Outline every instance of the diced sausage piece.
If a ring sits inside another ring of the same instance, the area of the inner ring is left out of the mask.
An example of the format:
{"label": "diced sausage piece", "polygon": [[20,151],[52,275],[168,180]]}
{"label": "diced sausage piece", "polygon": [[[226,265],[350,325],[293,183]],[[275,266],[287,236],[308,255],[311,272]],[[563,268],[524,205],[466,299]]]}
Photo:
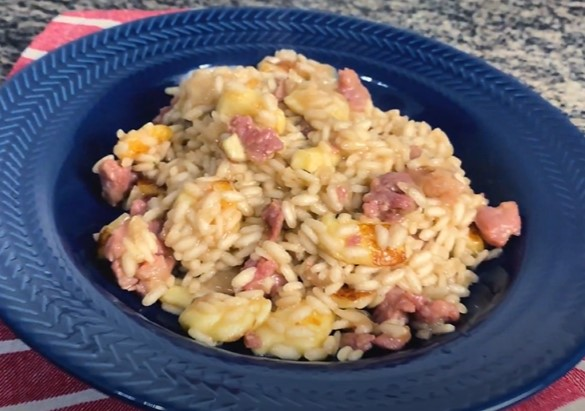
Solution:
{"label": "diced sausage piece", "polygon": [[375,337],[375,338],[372,342],[372,344],[388,350],[396,351],[401,349],[410,341],[411,337],[411,333],[406,333],[402,336],[398,337],[394,337],[386,334],[382,334]]}
{"label": "diced sausage piece", "polygon": [[119,260],[114,260],[111,266],[113,272],[116,278],[118,284],[121,289],[128,291],[135,291],[137,287],[139,280],[134,277],[128,277],[123,271]]}
{"label": "diced sausage piece", "polygon": [[162,108],[160,110],[158,114],[152,121],[153,124],[160,124],[163,122],[164,116],[167,113],[171,110],[178,100],[178,96],[174,96],[169,105]]}
{"label": "diced sausage piece", "polygon": [[246,261],[243,266],[243,269],[246,269],[252,267],[257,267],[258,264],[258,260],[255,260],[251,258],[247,260]]}
{"label": "diced sausage piece", "polygon": [[129,168],[122,167],[118,162],[110,158],[103,161],[99,164],[98,171],[101,183],[103,196],[109,204],[113,206],[117,204],[126,196],[136,179],[135,176]]}
{"label": "diced sausage piece", "polygon": [[482,238],[489,244],[496,247],[503,247],[512,235],[518,236],[521,232],[521,221],[518,206],[516,202],[510,201],[502,203],[496,207],[485,206],[480,208],[477,213],[475,220],[475,224],[479,231]]}
{"label": "diced sausage piece", "polygon": [[125,250],[124,243],[124,239],[128,233],[128,221],[124,221],[124,222],[113,230],[107,240],[104,246],[104,255],[106,259],[112,263],[117,260],[121,257]]}
{"label": "diced sausage piece", "polygon": [[416,295],[406,292],[396,287],[388,291],[383,301],[374,309],[373,316],[374,321],[380,323],[389,320],[406,324],[408,319],[408,315],[412,314],[419,321],[431,325],[457,321],[460,317],[460,312],[455,304],[442,300],[432,300],[420,295]]}
{"label": "diced sausage piece", "polygon": [[274,92],[274,95],[279,102],[283,100],[286,96],[287,94],[286,83],[284,79],[278,79],[280,80],[276,80],[276,88]]}
{"label": "diced sausage piece", "polygon": [[252,162],[262,162],[270,158],[276,152],[285,147],[275,131],[269,128],[263,128],[256,126],[250,116],[234,116],[230,122],[230,132],[237,134],[243,146],[247,156]]}
{"label": "diced sausage piece", "polygon": [[164,238],[164,235],[162,234],[163,228],[163,222],[160,220],[153,220],[149,222],[148,226],[149,230],[157,236],[157,238]]}
{"label": "diced sausage piece", "polygon": [[121,288],[130,291],[136,291],[141,294],[144,295],[154,288],[157,284],[164,283],[168,280],[176,263],[172,255],[171,251],[167,248],[159,237],[160,223],[154,225],[154,220],[149,226],[149,230],[157,236],[157,242],[158,248],[152,262],[143,262],[136,271],[134,277],[128,277],[123,271],[121,265],[121,258],[125,251],[124,240],[128,233],[128,222],[126,221],[112,231],[104,247],[104,256],[112,263],[111,267]]}
{"label": "diced sausage piece", "polygon": [[408,173],[391,172],[378,177],[374,178],[370,187],[370,192],[363,197],[363,210],[365,215],[371,218],[377,218],[383,221],[390,222],[396,222],[405,215],[415,210],[417,206],[413,199],[407,195],[398,187],[398,183],[415,184]]}
{"label": "diced sausage piece", "polygon": [[147,203],[144,199],[140,198],[139,198],[131,202],[130,209],[130,215],[134,216],[135,215],[141,215],[145,214],[148,208],[148,204]]}
{"label": "diced sausage piece", "polygon": [[273,295],[279,291],[287,282],[283,275],[279,274],[277,274],[272,276],[272,288],[270,294]]}
{"label": "diced sausage piece", "polygon": [[136,287],[136,290],[143,295],[147,293],[159,284],[164,284],[169,278],[176,263],[173,257],[164,254],[156,254],[152,262],[145,262],[139,266],[134,277],[139,281]]}
{"label": "diced sausage piece", "polygon": [[284,215],[282,210],[280,201],[276,200],[272,200],[270,204],[263,210],[261,216],[268,226],[270,230],[269,235],[269,240],[273,241],[277,239],[282,229],[284,221]]}
{"label": "diced sausage piece", "polygon": [[264,280],[271,277],[272,285],[269,294],[273,294],[279,290],[286,282],[283,276],[276,272],[278,265],[273,261],[262,258],[255,260],[250,259],[244,264],[244,268],[256,267],[256,271],[253,279],[242,288],[245,290],[264,290]]}
{"label": "diced sausage piece", "polygon": [[349,346],[355,350],[359,349],[365,352],[372,348],[372,343],[376,338],[374,335],[366,333],[357,333],[349,332],[341,334],[340,341],[340,347]]}
{"label": "diced sausage piece", "polygon": [[244,336],[244,343],[247,348],[252,349],[257,349],[261,347],[262,347],[262,342],[261,338],[257,334],[252,331],[247,333]]}
{"label": "diced sausage piece", "polygon": [[418,169],[410,172],[411,177],[427,197],[432,198],[436,198],[448,204],[455,202],[460,194],[462,194],[467,188],[464,183],[457,179],[452,171],[445,169],[435,169],[431,170],[427,169]]}
{"label": "diced sausage piece", "polygon": [[162,224],[159,220],[154,220],[149,223],[149,231],[150,231],[157,236],[156,240],[158,248],[153,261],[150,263],[146,262],[141,265],[136,272],[136,276],[146,287],[149,291],[155,284],[165,283],[172,274],[172,272],[176,264],[176,260],[174,259],[172,250],[165,245],[161,237],[161,230]]}
{"label": "diced sausage piece", "polygon": [[157,115],[157,116],[154,117],[152,121],[153,124],[162,124],[164,116],[167,113],[172,109],[172,106],[169,105],[169,106],[162,107]]}
{"label": "diced sausage piece", "polygon": [[347,68],[338,71],[338,90],[347,100],[352,110],[357,111],[364,111],[371,99],[370,94],[366,87],[362,84],[360,79],[355,71]]}
{"label": "diced sausage piece", "polygon": [[422,150],[419,146],[415,145],[411,145],[410,148],[409,157],[411,160],[420,157],[422,154]]}
{"label": "diced sausage piece", "polygon": [[400,321],[406,325],[408,314],[416,312],[417,306],[417,300],[410,294],[397,287],[394,287],[386,293],[384,300],[379,305],[375,307],[373,314],[373,318],[378,324],[388,320]]}
{"label": "diced sausage piece", "polygon": [[417,320],[431,325],[440,323],[453,322],[458,320],[460,316],[460,312],[455,304],[441,300],[437,300],[431,301],[427,300],[418,305],[415,316]]}
{"label": "diced sausage piece", "polygon": [[338,186],[336,189],[336,193],[339,201],[342,205],[346,204],[349,198],[348,190],[346,187],[342,186]]}

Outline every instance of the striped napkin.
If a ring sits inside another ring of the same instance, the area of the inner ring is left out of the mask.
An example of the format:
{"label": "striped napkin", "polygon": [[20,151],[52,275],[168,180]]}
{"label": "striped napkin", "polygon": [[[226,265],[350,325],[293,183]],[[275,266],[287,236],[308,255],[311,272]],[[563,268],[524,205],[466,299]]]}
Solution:
{"label": "striped napkin", "polygon": [[[121,402],[93,389],[57,368],[30,349],[9,330],[4,324],[0,322],[0,411],[47,411],[51,410],[72,411],[135,411],[136,408]],[[59,46],[83,36],[130,21],[174,11],[110,10],[96,10],[94,11],[73,11],[64,13],[54,18],[45,29],[24,51],[12,70],[11,75]],[[585,411],[585,360],[562,379],[537,395],[510,409],[509,411]]]}

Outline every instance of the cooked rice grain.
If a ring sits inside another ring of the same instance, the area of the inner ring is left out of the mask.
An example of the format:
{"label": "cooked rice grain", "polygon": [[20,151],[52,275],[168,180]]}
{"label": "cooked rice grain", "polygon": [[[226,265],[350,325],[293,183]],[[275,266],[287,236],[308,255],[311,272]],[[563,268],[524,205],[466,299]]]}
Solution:
{"label": "cooked rice grain", "polygon": [[[456,304],[461,313],[468,311],[459,299],[469,295],[469,286],[479,278],[472,270],[481,262],[497,256],[502,250],[473,249],[468,234],[479,207],[488,204],[483,195],[473,193],[445,132],[401,115],[398,110],[382,111],[368,103],[362,112],[354,112],[337,88],[335,69],[288,50],[281,50],[263,60],[257,67],[216,67],[195,71],[177,87],[166,88],[173,101],[160,126],[149,123],[137,131],[118,131],[114,154],[122,157],[120,163],[154,185],[157,193],[147,196],[135,187],[124,205],[128,209],[137,198],[149,201],[144,216],[126,216],[114,225],[127,220],[129,234],[124,239],[120,267],[125,276],[134,277],[142,264],[152,263],[164,248],[161,241],[178,262],[176,277],[151,284],[142,301],[145,306],[155,303],[171,286],[178,285],[203,315],[218,315],[218,307],[226,303],[231,311],[221,314],[237,323],[246,317],[253,330],[264,323],[277,335],[295,339],[312,337],[310,329],[300,324],[316,316],[333,316],[328,337],[308,349],[276,343],[265,350],[267,354],[284,359],[318,361],[334,355],[340,361],[358,360],[364,352],[339,346],[342,329],[357,332],[379,332],[398,337],[411,330],[420,338],[453,331],[453,324],[374,324],[367,310],[340,307],[333,297],[346,289],[369,294],[364,303],[370,309],[380,304],[393,287],[431,299],[440,299]],[[408,171],[423,167],[453,170],[453,176],[466,190],[449,204],[408,183],[398,183],[398,188],[413,199],[419,209],[403,216],[401,221],[383,224],[362,215],[363,196],[370,191],[371,180],[385,173]],[[284,147],[264,162],[230,161],[230,154],[221,143],[231,136],[230,120],[243,110],[257,125],[277,130]],[[272,200],[280,200],[284,232],[274,240],[268,240],[263,211]],[[391,249],[404,251],[406,261],[393,266],[380,266],[374,257]],[[247,260],[262,258],[276,263],[275,273],[270,268],[242,267]],[[373,241],[364,246],[359,224],[374,224]],[[211,346],[218,342],[191,326],[189,336]],[[297,325],[286,327],[271,314],[292,310],[286,321]],[[288,96],[280,103],[274,94],[283,84]],[[262,289],[242,291],[259,276]],[[163,302],[162,308],[178,315],[183,309]],[[110,154],[97,162],[92,170],[97,173],[102,163],[116,158]],[[150,230],[149,224],[163,223],[161,236]],[[410,158],[414,145],[421,151],[417,158]],[[285,282],[268,295],[274,283]],[[325,223],[332,214],[336,223]]]}

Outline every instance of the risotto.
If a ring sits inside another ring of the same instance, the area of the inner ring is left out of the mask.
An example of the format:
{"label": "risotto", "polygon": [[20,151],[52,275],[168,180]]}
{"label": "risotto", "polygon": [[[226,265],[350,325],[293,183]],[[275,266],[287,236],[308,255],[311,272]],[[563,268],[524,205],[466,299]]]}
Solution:
{"label": "risotto", "polygon": [[435,334],[452,332],[466,308],[460,300],[469,295],[469,286],[478,279],[473,270],[483,261],[496,255],[512,235],[519,235],[521,223],[516,202],[505,202],[492,208],[483,194],[474,193],[445,132],[409,119],[396,110],[382,111],[373,105],[369,92],[353,69],[338,70],[286,49],[263,59],[256,67],[217,67],[196,70],[177,86],[166,90],[173,99],[154,120],[133,131],[118,131],[113,153],[96,162],[93,170],[101,179],[104,199],[113,206],[121,205],[126,211],[96,234],[99,257],[107,259],[121,288],[141,294],[144,306],[159,302],[164,310],[177,314],[179,323],[193,339],[210,346],[241,340],[254,354],[292,360],[356,360],[374,346],[389,350],[401,350],[414,337],[426,339]]}

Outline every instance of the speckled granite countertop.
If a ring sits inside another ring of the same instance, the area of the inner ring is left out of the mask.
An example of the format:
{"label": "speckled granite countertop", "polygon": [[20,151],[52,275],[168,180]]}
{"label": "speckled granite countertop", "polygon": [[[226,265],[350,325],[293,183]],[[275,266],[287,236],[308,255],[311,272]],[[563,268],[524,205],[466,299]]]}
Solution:
{"label": "speckled granite countertop", "polygon": [[276,6],[314,8],[371,19],[414,30],[424,35],[435,38],[486,60],[493,65],[527,84],[555,105],[565,111],[576,125],[585,131],[585,1],[579,0],[358,0],[347,1],[327,0],[279,0],[270,2],[255,0],[198,0],[36,0],[30,1],[0,0],[0,62],[2,67],[1,78],[5,77],[21,51],[52,17],[65,9],[120,8],[157,9],[172,7],[200,7],[225,5],[256,6]]}

